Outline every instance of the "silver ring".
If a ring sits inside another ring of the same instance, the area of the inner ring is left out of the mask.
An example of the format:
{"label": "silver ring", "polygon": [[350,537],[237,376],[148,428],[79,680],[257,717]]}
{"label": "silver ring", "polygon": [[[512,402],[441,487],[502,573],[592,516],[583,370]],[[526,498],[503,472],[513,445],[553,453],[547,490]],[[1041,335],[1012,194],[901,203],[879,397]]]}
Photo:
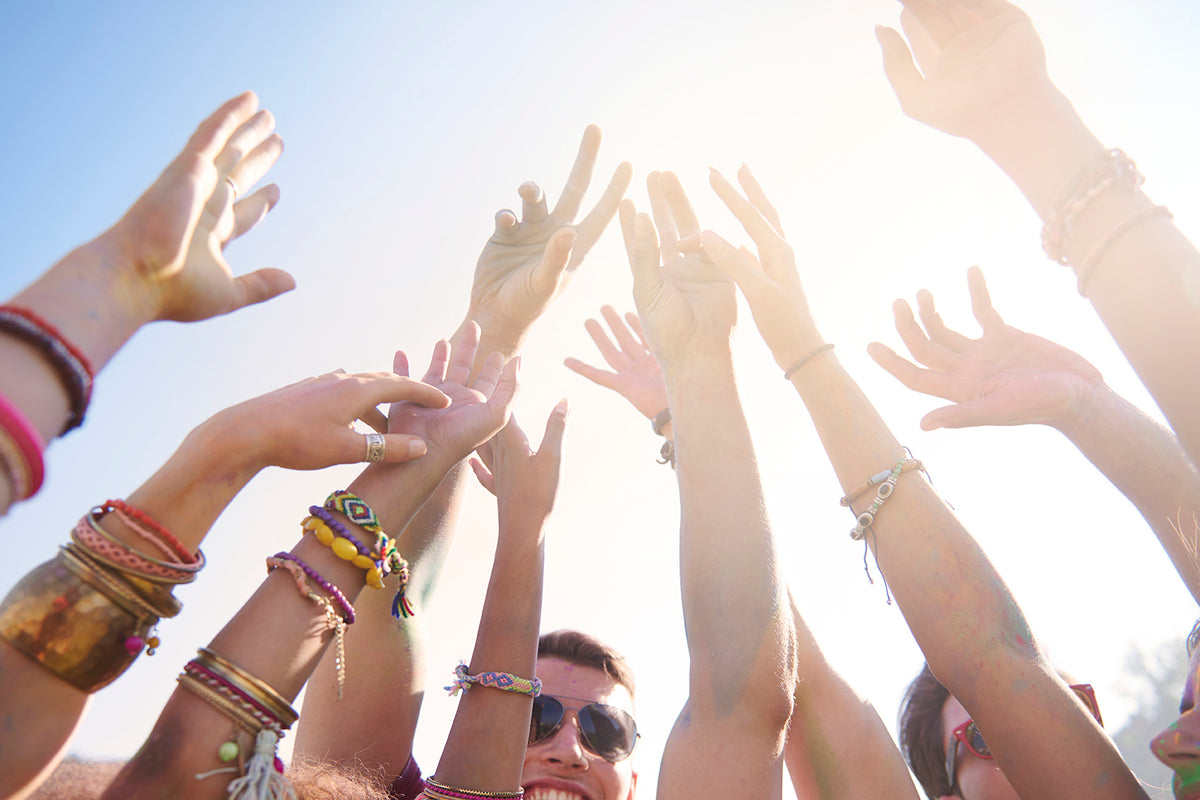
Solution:
{"label": "silver ring", "polygon": [[228,183],[233,195],[235,199],[240,195],[240,189],[238,185],[234,179],[230,176],[226,176],[224,180]]}
{"label": "silver ring", "polygon": [[384,461],[385,457],[385,440],[384,436],[378,433],[373,432],[364,434],[366,446],[366,454],[363,460],[370,463],[378,463]]}

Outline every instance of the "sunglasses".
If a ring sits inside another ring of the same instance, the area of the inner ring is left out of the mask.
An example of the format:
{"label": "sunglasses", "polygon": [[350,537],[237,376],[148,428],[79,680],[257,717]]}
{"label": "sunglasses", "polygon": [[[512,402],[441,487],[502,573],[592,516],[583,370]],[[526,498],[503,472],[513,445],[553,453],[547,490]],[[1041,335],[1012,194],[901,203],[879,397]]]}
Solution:
{"label": "sunglasses", "polygon": [[[960,742],[976,757],[989,760],[994,759],[974,720],[969,720],[954,729],[952,737],[947,748],[945,765],[947,781],[952,794],[958,794],[957,771],[957,756]],[[1079,684],[1070,686],[1094,718],[1103,726],[1103,722],[1093,688],[1090,684]]]}
{"label": "sunglasses", "polygon": [[[596,703],[587,703],[575,711],[583,745],[586,749],[609,762],[619,762],[630,756],[640,735],[636,729],[636,722],[628,713],[617,707]],[[564,706],[557,697],[542,694],[534,698],[533,703],[528,744],[532,745],[553,736],[563,723],[566,715]]]}

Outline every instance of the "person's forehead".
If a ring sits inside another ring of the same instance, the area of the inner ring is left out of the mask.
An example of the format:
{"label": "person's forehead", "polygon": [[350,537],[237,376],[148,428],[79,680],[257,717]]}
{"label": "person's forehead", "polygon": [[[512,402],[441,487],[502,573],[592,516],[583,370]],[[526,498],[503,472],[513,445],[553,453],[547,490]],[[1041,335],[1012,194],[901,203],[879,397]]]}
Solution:
{"label": "person's forehead", "polygon": [[632,699],[627,689],[601,670],[596,668],[577,664],[555,657],[544,657],[537,660],[536,675],[542,682],[542,690],[544,694],[612,705],[632,712]]}

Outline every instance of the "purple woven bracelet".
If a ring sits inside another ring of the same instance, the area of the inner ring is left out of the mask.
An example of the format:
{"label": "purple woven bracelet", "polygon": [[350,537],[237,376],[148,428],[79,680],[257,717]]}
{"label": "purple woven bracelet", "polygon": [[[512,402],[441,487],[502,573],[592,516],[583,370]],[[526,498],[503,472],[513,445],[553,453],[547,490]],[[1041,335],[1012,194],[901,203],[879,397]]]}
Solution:
{"label": "purple woven bracelet", "polygon": [[354,608],[337,586],[324,579],[317,571],[308,565],[300,558],[288,552],[280,552],[275,554],[273,558],[291,562],[297,564],[305,573],[311,579],[334,599],[343,610],[343,620],[348,625],[354,623],[356,618]]}
{"label": "purple woven bracelet", "polygon": [[320,506],[311,506],[309,510],[310,514],[324,521],[337,535],[350,541],[356,548],[359,554],[378,561],[372,551],[324,508]]}

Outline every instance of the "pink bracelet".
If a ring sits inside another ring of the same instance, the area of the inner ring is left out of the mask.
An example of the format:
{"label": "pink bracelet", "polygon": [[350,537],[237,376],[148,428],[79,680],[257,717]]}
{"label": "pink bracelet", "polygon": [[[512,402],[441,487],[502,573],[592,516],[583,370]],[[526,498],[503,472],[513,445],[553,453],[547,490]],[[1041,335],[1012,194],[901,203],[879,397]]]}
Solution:
{"label": "pink bracelet", "polygon": [[113,539],[100,529],[85,516],[79,520],[72,532],[72,537],[75,542],[97,556],[122,570],[158,583],[185,584],[195,580],[196,572],[176,569],[160,562],[153,562],[138,552]]}
{"label": "pink bracelet", "polygon": [[110,499],[101,507],[106,511],[114,511],[120,519],[146,540],[158,547],[167,557],[176,556],[185,563],[191,564],[196,562],[198,557],[180,542],[171,531],[144,512],[118,499],[114,500]]}
{"label": "pink bracelet", "polygon": [[27,476],[23,493],[18,491],[14,480],[14,492],[18,494],[17,499],[26,499],[36,493],[41,487],[44,476],[44,463],[42,454],[45,448],[45,444],[37,430],[21,410],[0,392],[0,426],[7,435],[13,447],[19,455],[21,463],[14,464],[7,461],[10,476]]}

